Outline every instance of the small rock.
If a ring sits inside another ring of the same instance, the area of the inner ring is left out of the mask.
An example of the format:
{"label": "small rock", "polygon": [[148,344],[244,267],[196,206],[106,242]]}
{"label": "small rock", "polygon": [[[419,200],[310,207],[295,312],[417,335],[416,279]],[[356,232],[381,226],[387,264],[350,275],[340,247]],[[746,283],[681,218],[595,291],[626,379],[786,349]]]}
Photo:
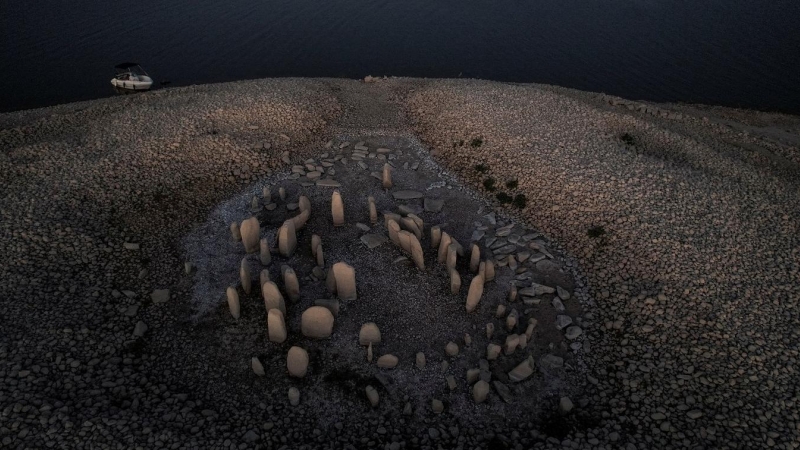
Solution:
{"label": "small rock", "polygon": [[151,294],[151,298],[153,302],[157,304],[164,303],[168,301],[170,297],[170,289],[155,289]]}
{"label": "small rock", "polygon": [[390,354],[386,354],[377,359],[377,367],[383,368],[392,369],[396,367],[399,361],[398,357],[394,355]]}
{"label": "small rock", "polygon": [[377,325],[373,322],[369,322],[362,325],[359,334],[359,345],[366,346],[370,344],[377,344],[381,342],[381,334]]}
{"label": "small rock", "polygon": [[480,380],[473,386],[473,398],[476,403],[480,403],[484,402],[487,398],[488,394],[490,391],[490,386],[488,382]]}
{"label": "small rock", "polygon": [[565,336],[570,340],[574,340],[578,338],[582,333],[582,329],[580,327],[576,326],[571,326],[567,328],[565,332]]}
{"label": "small rock", "polygon": [[569,414],[573,408],[573,404],[571,400],[567,397],[565,396],[566,397],[561,397],[559,403],[559,412],[563,415]]}
{"label": "small rock", "polygon": [[263,366],[259,359],[257,357],[253,357],[251,360],[251,367],[255,374],[260,375],[258,376],[263,376],[265,375],[265,371]]}
{"label": "small rock", "polygon": [[289,401],[291,406],[298,406],[300,401],[300,394],[299,390],[295,387],[290,387],[288,391],[288,395]]}
{"label": "small rock", "polygon": [[446,345],[445,350],[447,355],[453,357],[458,355],[459,353],[459,349],[458,345],[451,341]]}
{"label": "small rock", "polygon": [[431,404],[433,412],[437,414],[443,413],[444,409],[444,405],[442,401],[437,399],[433,399]]}
{"label": "small rock", "polygon": [[416,366],[419,370],[424,368],[426,363],[426,359],[424,353],[420,352],[419,351],[416,355]]}
{"label": "small rock", "polygon": [[290,348],[287,354],[287,368],[290,376],[301,378],[306,375],[309,361],[309,357],[306,350],[296,346]]}
{"label": "small rock", "polygon": [[141,337],[145,334],[148,329],[147,325],[143,322],[142,321],[138,321],[134,328],[133,335],[137,337]]}
{"label": "small rock", "polygon": [[533,369],[534,363],[532,357],[530,357],[522,362],[509,372],[508,376],[511,381],[517,382],[522,381],[529,377],[533,373]]}
{"label": "small rock", "polygon": [[377,406],[379,402],[379,395],[375,388],[371,386],[367,386],[365,389],[366,395],[370,403],[373,407]]}

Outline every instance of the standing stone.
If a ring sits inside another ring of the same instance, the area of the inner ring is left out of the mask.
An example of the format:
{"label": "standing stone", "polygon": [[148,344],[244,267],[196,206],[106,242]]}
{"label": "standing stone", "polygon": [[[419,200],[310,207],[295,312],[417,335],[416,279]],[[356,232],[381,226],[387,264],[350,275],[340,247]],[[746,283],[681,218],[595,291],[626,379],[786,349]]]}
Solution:
{"label": "standing stone", "polygon": [[488,259],[484,261],[485,265],[485,273],[484,278],[486,282],[494,281],[495,277],[495,264],[493,260],[489,259]]}
{"label": "standing stone", "polygon": [[302,313],[301,320],[301,331],[304,336],[312,338],[328,338],[332,333],[334,322],[334,317],[330,310],[321,306],[312,306]]}
{"label": "standing stone", "polygon": [[355,276],[355,271],[353,267],[343,262],[339,262],[333,265],[332,270],[334,275],[336,290],[339,299],[343,301],[349,301],[357,299]]}
{"label": "standing stone", "polygon": [[457,294],[460,292],[461,284],[461,278],[459,274],[454,268],[449,271],[450,277],[450,286],[452,294]]}
{"label": "standing stone", "polygon": [[436,249],[438,249],[440,244],[441,238],[441,230],[440,226],[436,225],[436,226],[431,227],[431,248]]}
{"label": "standing stone", "polygon": [[488,339],[492,339],[491,338],[495,330],[495,328],[494,324],[490,322],[491,323],[487,323],[486,328],[486,335]]}
{"label": "standing stone", "polygon": [[382,174],[382,185],[384,189],[391,189],[392,185],[391,170],[391,166],[387,163],[388,164],[384,164]]}
{"label": "standing stone", "polygon": [[442,231],[441,235],[438,252],[438,263],[447,263],[448,249],[452,242],[452,240],[448,233]]}
{"label": "standing stone", "polygon": [[287,368],[290,376],[302,378],[306,375],[309,362],[309,357],[307,351],[300,347],[294,346],[290,348],[287,354]]}
{"label": "standing stone", "polygon": [[317,248],[316,254],[315,257],[316,261],[315,261],[318,267],[324,267],[324,253],[321,243]]}
{"label": "standing stone", "polygon": [[316,260],[317,253],[317,249],[321,246],[321,238],[317,234],[313,234],[311,240],[311,248],[312,258],[313,256]]}
{"label": "standing stone", "polygon": [[310,201],[308,197],[304,195],[301,195],[298,200],[298,207],[301,212],[304,211],[310,211],[311,209],[311,205]]}
{"label": "standing stone", "polygon": [[240,234],[242,242],[247,253],[253,253],[259,250],[260,226],[258,219],[255,217],[251,217],[241,223],[240,230]]}
{"label": "standing stone", "polygon": [[251,291],[252,280],[251,279],[251,272],[246,258],[241,260],[240,267],[240,279],[244,292],[249,295]]}
{"label": "standing stone", "polygon": [[298,278],[295,272],[292,268],[287,265],[282,265],[281,268],[282,276],[285,290],[289,299],[293,301],[297,301],[300,296],[300,290]]}
{"label": "standing stone", "polygon": [[511,287],[508,298],[508,302],[512,302],[516,301],[518,292],[517,289],[516,285],[512,284]]}
{"label": "standing stone", "polygon": [[263,366],[259,359],[257,357],[253,357],[252,359],[251,357],[251,367],[255,374],[260,376],[264,376],[265,375],[265,371]]}
{"label": "standing stone", "polygon": [[400,247],[406,254],[410,254],[411,246],[411,239],[415,236],[411,232],[404,230],[400,230],[398,233],[398,239],[400,242]]}
{"label": "standing stone", "polygon": [[476,275],[471,281],[466,302],[466,312],[470,313],[474,311],[481,299],[483,293],[484,287],[484,281],[482,276]]}
{"label": "standing stone", "polygon": [[401,225],[407,230],[411,232],[420,240],[422,232],[418,225],[416,221],[409,217],[401,218]]}
{"label": "standing stone", "polygon": [[272,203],[270,187],[265,185],[262,189],[262,195],[265,205]]}
{"label": "standing stone", "polygon": [[367,386],[365,389],[366,395],[368,399],[368,400],[373,407],[377,406],[379,402],[379,395],[377,391],[371,386]]}
{"label": "standing stone", "polygon": [[457,246],[451,243],[447,249],[446,263],[446,267],[449,271],[451,270],[455,270],[457,263]]}
{"label": "standing stone", "polygon": [[519,344],[519,335],[515,334],[511,334],[506,337],[504,352],[507,355],[513,354],[517,348]]}
{"label": "standing stone", "polygon": [[518,322],[518,319],[519,315],[517,310],[516,309],[512,309],[508,316],[506,318],[506,326],[508,331],[512,331],[516,326]]}
{"label": "standing stone", "polygon": [[295,226],[293,220],[290,219],[285,221],[278,231],[278,246],[280,254],[285,257],[290,257],[295,251],[297,243]]}
{"label": "standing stone", "polygon": [[363,324],[360,330],[359,335],[359,345],[365,346],[371,344],[377,344],[381,342],[381,334],[377,325],[373,322],[368,322]]}
{"label": "standing stone", "polygon": [[259,286],[263,286],[266,282],[270,281],[270,275],[268,270],[267,269],[263,269],[260,273],[259,278]]}
{"label": "standing stone", "polygon": [[416,355],[416,366],[419,370],[424,368],[426,364],[426,360],[425,356],[423,352],[418,352]]}
{"label": "standing stone", "polygon": [[499,356],[502,351],[502,347],[496,344],[492,343],[491,343],[487,345],[487,354],[486,359],[490,361],[495,359]]}
{"label": "standing stone", "polygon": [[326,278],[326,287],[331,294],[336,294],[337,291],[335,278],[333,269],[332,268],[327,271]]}
{"label": "standing stone", "polygon": [[400,227],[398,223],[392,219],[388,219],[387,223],[387,227],[389,235],[390,240],[397,246],[402,248],[401,245],[400,238],[399,240]]}
{"label": "standing stone", "polygon": [[344,210],[343,203],[341,195],[338,190],[334,190],[332,196],[331,207],[333,222],[333,226],[342,226],[345,224],[344,215]]}
{"label": "standing stone", "polygon": [[410,250],[411,255],[414,262],[416,266],[419,270],[424,270],[425,266],[423,250],[419,241],[416,237],[412,235],[409,240]]}
{"label": "standing stone", "polygon": [[237,241],[241,241],[242,237],[240,232],[238,223],[234,222],[230,224],[230,228],[231,234],[234,240]]}
{"label": "standing stone", "polygon": [[261,263],[265,266],[271,264],[271,255],[267,239],[263,237],[260,241],[260,259]]}
{"label": "standing stone", "polygon": [[368,198],[368,203],[370,223],[374,224],[373,225],[377,223],[378,219],[376,206],[374,197],[370,196]]}
{"label": "standing stone", "polygon": [[479,380],[473,387],[473,398],[476,403],[481,403],[485,401],[490,391],[490,387],[489,383],[483,380]]}
{"label": "standing stone", "polygon": [[506,309],[505,305],[501,305],[503,304],[499,305],[498,304],[495,316],[496,318],[500,318],[504,316],[505,316]]}
{"label": "standing stone", "polygon": [[278,191],[280,200],[283,201],[285,201],[286,197],[286,192],[284,188],[282,187],[280,187]]}
{"label": "standing stone", "polygon": [[274,308],[279,309],[284,316],[286,315],[286,308],[284,299],[275,283],[271,281],[267,281],[262,287],[262,293],[265,305],[267,311]]}
{"label": "standing stone", "polygon": [[298,406],[300,401],[300,394],[299,390],[295,387],[290,387],[288,391],[288,398],[291,406]]}
{"label": "standing stone", "polygon": [[470,269],[473,273],[477,273],[479,269],[480,261],[480,249],[477,244],[472,244],[471,252],[470,265]]}
{"label": "standing stone", "polygon": [[227,298],[227,302],[229,307],[230,312],[234,319],[238,319],[240,316],[240,305],[238,293],[235,287],[228,287],[226,291]]}
{"label": "standing stone", "polygon": [[268,311],[268,337],[271,342],[282,343],[287,339],[287,332],[283,313],[279,309],[275,308]]}

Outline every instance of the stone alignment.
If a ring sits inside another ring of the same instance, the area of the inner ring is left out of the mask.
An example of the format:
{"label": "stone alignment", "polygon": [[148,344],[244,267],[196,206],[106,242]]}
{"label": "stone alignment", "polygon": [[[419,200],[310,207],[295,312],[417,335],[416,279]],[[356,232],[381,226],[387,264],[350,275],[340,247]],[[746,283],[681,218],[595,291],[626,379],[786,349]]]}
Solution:
{"label": "stone alignment", "polygon": [[267,281],[262,287],[262,294],[265,305],[267,311],[274,308],[279,309],[284,316],[286,315],[285,301],[276,284],[271,281]]}
{"label": "stone alignment", "polygon": [[238,293],[235,287],[228,287],[226,293],[227,297],[227,301],[229,308],[230,312],[234,319],[239,319],[240,315],[240,305]]}
{"label": "stone alignment", "polygon": [[355,269],[351,266],[344,262],[338,262],[332,266],[332,270],[335,280],[336,292],[339,299],[343,301],[351,301],[357,299],[357,294],[355,276]]}
{"label": "stone alignment", "polygon": [[344,217],[344,208],[342,198],[340,193],[338,190],[334,190],[333,195],[332,193],[331,207],[333,222],[333,226],[342,226],[345,224]]}
{"label": "stone alignment", "polygon": [[241,240],[247,253],[253,253],[259,250],[260,230],[260,225],[258,219],[255,217],[251,217],[243,221],[240,226],[240,230]]}
{"label": "stone alignment", "polygon": [[278,246],[280,254],[285,257],[290,257],[295,251],[297,243],[294,220],[290,219],[285,221],[278,231]]}

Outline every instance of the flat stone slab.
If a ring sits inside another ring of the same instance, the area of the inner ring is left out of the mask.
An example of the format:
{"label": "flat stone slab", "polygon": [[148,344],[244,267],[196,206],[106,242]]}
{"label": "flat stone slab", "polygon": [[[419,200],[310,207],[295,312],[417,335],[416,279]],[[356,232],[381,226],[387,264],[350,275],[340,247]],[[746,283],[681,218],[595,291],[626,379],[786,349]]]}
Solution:
{"label": "flat stone slab", "polygon": [[386,242],[388,239],[386,236],[378,234],[365,234],[360,238],[363,243],[370,249],[376,248]]}
{"label": "flat stone slab", "polygon": [[424,207],[425,211],[430,212],[440,212],[444,204],[444,200],[435,199],[427,198],[427,196],[424,200]]}
{"label": "flat stone slab", "polygon": [[341,187],[341,183],[333,179],[321,179],[316,181],[316,185],[318,186],[327,187]]}
{"label": "flat stone slab", "polygon": [[405,190],[399,190],[401,191],[396,191],[392,193],[393,197],[398,200],[402,200],[422,198],[424,195],[421,191]]}
{"label": "flat stone slab", "polygon": [[164,303],[168,301],[170,296],[170,292],[169,289],[155,289],[151,294],[151,298],[153,302],[157,304],[160,303]]}

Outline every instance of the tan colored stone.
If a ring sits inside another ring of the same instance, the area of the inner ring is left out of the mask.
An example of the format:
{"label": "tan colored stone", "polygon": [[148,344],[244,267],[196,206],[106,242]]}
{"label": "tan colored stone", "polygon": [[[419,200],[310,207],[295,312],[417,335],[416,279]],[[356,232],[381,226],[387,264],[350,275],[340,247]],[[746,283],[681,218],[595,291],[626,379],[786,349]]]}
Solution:
{"label": "tan colored stone", "polygon": [[431,227],[431,248],[436,249],[438,249],[440,244],[442,234],[440,226],[436,225],[438,226],[435,226]]}
{"label": "tan colored stone", "polygon": [[340,193],[338,190],[334,190],[333,195],[332,193],[331,207],[333,222],[333,226],[343,226],[345,223],[344,214],[344,210],[343,201]]}
{"label": "tan colored stone", "polygon": [[360,330],[359,335],[359,345],[365,346],[373,343],[377,344],[381,342],[381,334],[377,325],[373,322],[368,322],[363,324]]}
{"label": "tan colored stone", "polygon": [[508,316],[506,318],[506,327],[509,331],[513,330],[516,326],[518,322],[519,315],[516,309],[512,309]]}
{"label": "tan colored stone", "polygon": [[423,250],[419,241],[415,236],[411,236],[409,242],[412,259],[419,270],[424,270],[425,266]]}
{"label": "tan colored stone", "polygon": [[387,228],[389,235],[390,240],[397,246],[402,248],[401,243],[399,238],[399,234],[401,230],[399,224],[392,219],[388,219],[387,222]]}
{"label": "tan colored stone", "polygon": [[447,375],[449,376],[446,376],[446,380],[448,387],[450,391],[454,391],[457,387],[457,384],[454,376],[451,375]]}
{"label": "tan colored stone", "polygon": [[228,287],[226,291],[227,301],[229,308],[231,314],[234,319],[239,319],[240,315],[240,303],[238,293],[235,287]]}
{"label": "tan colored stone", "polygon": [[487,282],[493,281],[495,278],[495,262],[489,259],[485,261],[485,268],[484,281]]}
{"label": "tan colored stone", "polygon": [[519,335],[515,334],[511,334],[506,337],[504,348],[504,353],[507,355],[513,354],[516,350],[519,345]]}
{"label": "tan colored stone", "polygon": [[372,407],[378,406],[380,398],[378,392],[371,386],[367,386],[365,389],[366,395]]}
{"label": "tan colored stone", "polygon": [[278,191],[279,197],[281,201],[285,201],[286,199],[286,193],[285,188],[281,187],[280,187]]}
{"label": "tan colored stone", "polygon": [[234,222],[230,224],[230,230],[232,237],[235,241],[241,241],[242,237],[240,232],[238,223]]}
{"label": "tan colored stone", "polygon": [[468,314],[474,311],[480,301],[483,294],[484,287],[484,283],[483,279],[480,275],[476,275],[471,281],[468,293],[465,307]]}
{"label": "tan colored stone", "polygon": [[422,232],[415,221],[409,217],[401,218],[401,223],[400,221],[401,226],[407,230],[412,233],[419,239],[421,239]]}
{"label": "tan colored stone", "polygon": [[318,234],[313,234],[311,240],[311,248],[312,258],[313,256],[316,260],[317,250],[321,245],[321,238]]}
{"label": "tan colored stone", "polygon": [[522,333],[524,334],[519,335],[518,338],[518,347],[521,349],[526,349],[528,340],[526,334]]}
{"label": "tan colored stone", "polygon": [[451,238],[448,233],[442,231],[441,235],[438,252],[438,262],[442,264],[447,263],[448,249],[452,242]]}
{"label": "tan colored stone", "polygon": [[486,335],[488,339],[492,339],[491,338],[495,330],[495,328],[494,324],[490,322],[486,324]]}
{"label": "tan colored stone", "polygon": [[502,351],[502,347],[496,344],[492,343],[491,343],[487,345],[487,354],[486,359],[492,361],[490,360],[495,360],[500,355]]}
{"label": "tan colored stone", "polygon": [[446,267],[448,271],[455,270],[457,263],[457,246],[451,243],[448,247],[447,250],[446,263]]}
{"label": "tan colored stone", "polygon": [[471,338],[470,334],[466,333],[464,335],[463,341],[464,339],[464,345],[466,346],[470,346],[472,342],[472,338]]}
{"label": "tan colored stone", "polygon": [[300,402],[300,391],[295,387],[290,387],[288,391],[288,398],[291,406],[298,406]]}
{"label": "tan colored stone", "polygon": [[294,346],[289,349],[287,356],[287,368],[290,376],[299,378],[303,378],[307,373],[309,362],[309,357],[307,351],[300,347]]}
{"label": "tan colored stone", "polygon": [[445,351],[447,355],[453,357],[458,355],[459,353],[459,348],[457,344],[451,341],[447,343],[445,347]]}
{"label": "tan colored stone", "polygon": [[310,217],[310,212],[311,214],[310,208],[302,211],[296,216],[290,219],[294,224],[295,230],[303,229]]}
{"label": "tan colored stone", "polygon": [[311,205],[310,201],[308,197],[304,195],[301,195],[298,200],[298,207],[300,211],[310,211],[311,209]]}
{"label": "tan colored stone", "polygon": [[252,282],[251,273],[246,257],[240,261],[240,278],[241,284],[245,293],[249,295],[251,292],[252,286]]}
{"label": "tan colored stone", "polygon": [[403,252],[410,255],[411,247],[411,240],[414,236],[411,232],[404,230],[400,230],[398,233],[398,239],[400,243],[400,246]]}
{"label": "tan colored stone", "polygon": [[252,359],[251,357],[251,367],[255,374],[260,376],[264,376],[265,375],[265,371],[263,366],[259,359],[257,357],[253,357]]}
{"label": "tan colored stone", "polygon": [[336,287],[336,283],[333,269],[332,268],[327,271],[326,278],[326,287],[331,294],[336,294],[337,290]]}
{"label": "tan colored stone", "polygon": [[512,284],[510,289],[508,298],[509,302],[513,302],[517,300],[518,291],[516,285]]}
{"label": "tan colored stone", "polygon": [[532,356],[530,356],[514,368],[508,374],[510,380],[516,382],[522,381],[528,378],[533,372],[534,366],[534,362]]}
{"label": "tan colored stone", "polygon": [[384,189],[391,189],[392,186],[391,167],[388,163],[384,164],[382,172],[382,185]]}
{"label": "tan colored stone", "polygon": [[437,414],[441,414],[444,410],[444,405],[442,401],[438,399],[433,399],[431,403],[431,407],[433,412]]}
{"label": "tan colored stone", "polygon": [[470,262],[470,269],[473,273],[477,273],[479,269],[480,261],[480,248],[476,244],[472,244]]}
{"label": "tan colored stone", "polygon": [[479,380],[473,387],[473,398],[476,403],[483,403],[487,398],[490,391],[490,387],[489,383],[483,380]]}
{"label": "tan colored stone", "polygon": [[334,317],[338,316],[340,308],[340,302],[336,299],[316,299],[314,305],[324,307],[330,310]]}
{"label": "tan colored stone", "polygon": [[282,343],[287,339],[287,332],[283,313],[278,308],[273,308],[268,311],[267,326],[268,324],[268,337],[271,342]]}
{"label": "tan colored stone", "polygon": [[280,254],[285,257],[290,257],[294,253],[297,244],[295,224],[293,220],[290,219],[285,221],[278,231],[278,246]]}
{"label": "tan colored stone", "polygon": [[262,265],[266,266],[271,263],[271,254],[267,239],[268,238],[261,238],[260,241],[260,252],[259,257]]}
{"label": "tan colored stone", "polygon": [[271,309],[278,308],[285,317],[286,313],[285,301],[277,286],[274,282],[270,281],[262,285],[262,294],[267,312]]}
{"label": "tan colored stone", "polygon": [[268,270],[267,269],[263,269],[260,273],[259,278],[259,286],[263,286],[266,282],[270,281],[270,275]]}
{"label": "tan colored stone", "polygon": [[334,323],[334,317],[330,310],[321,306],[312,306],[302,313],[301,320],[301,331],[304,336],[312,338],[328,338],[332,334]]}
{"label": "tan colored stone", "polygon": [[495,315],[496,318],[501,318],[505,316],[506,311],[506,307],[503,305],[498,305],[497,308]]}
{"label": "tan colored stone", "polygon": [[459,274],[454,268],[449,271],[450,277],[450,281],[451,293],[455,295],[455,294],[459,294],[461,286],[461,278]]}
{"label": "tan colored stone", "polygon": [[240,232],[241,240],[247,253],[253,253],[259,250],[260,230],[260,225],[258,219],[255,217],[251,217],[243,221],[240,226]]}
{"label": "tan colored stone", "polygon": [[374,197],[370,196],[368,198],[368,204],[370,223],[374,224],[373,225],[377,223],[378,219],[376,205]]}
{"label": "tan colored stone", "polygon": [[265,205],[272,203],[271,195],[271,191],[269,186],[264,186],[262,189],[262,197]]}
{"label": "tan colored stone", "polygon": [[425,367],[426,363],[426,358],[423,352],[418,352],[416,355],[416,366],[418,369],[422,369]]}
{"label": "tan colored stone", "polygon": [[354,268],[346,263],[342,262],[337,262],[332,268],[335,280],[336,290],[339,299],[343,301],[351,301],[357,299],[357,294]]}
{"label": "tan colored stone", "polygon": [[396,367],[399,362],[399,360],[397,356],[390,354],[385,354],[378,358],[377,363],[377,367],[383,368],[392,369]]}
{"label": "tan colored stone", "polygon": [[284,288],[290,300],[297,301],[300,297],[300,290],[298,277],[293,269],[287,265],[281,265],[281,271],[284,284]]}
{"label": "tan colored stone", "polygon": [[372,362],[373,358],[373,345],[374,344],[370,343],[369,344],[367,347],[367,360],[368,362]]}
{"label": "tan colored stone", "polygon": [[481,371],[479,368],[474,368],[472,369],[468,369],[466,373],[466,379],[468,384],[471,385],[479,380]]}

